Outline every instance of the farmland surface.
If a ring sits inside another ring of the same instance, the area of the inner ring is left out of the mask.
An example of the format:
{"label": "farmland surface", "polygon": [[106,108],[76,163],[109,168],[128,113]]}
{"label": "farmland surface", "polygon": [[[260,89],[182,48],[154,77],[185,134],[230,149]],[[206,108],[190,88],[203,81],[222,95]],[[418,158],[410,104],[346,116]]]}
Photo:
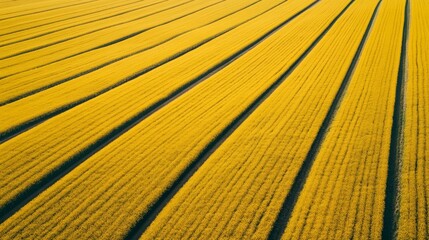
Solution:
{"label": "farmland surface", "polygon": [[429,2],[425,0],[50,0],[0,0],[0,239],[429,239]]}

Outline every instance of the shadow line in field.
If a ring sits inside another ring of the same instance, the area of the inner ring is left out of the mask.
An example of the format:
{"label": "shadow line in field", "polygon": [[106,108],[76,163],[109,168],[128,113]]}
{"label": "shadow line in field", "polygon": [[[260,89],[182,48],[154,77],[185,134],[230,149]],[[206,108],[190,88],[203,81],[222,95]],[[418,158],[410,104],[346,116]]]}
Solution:
{"label": "shadow line in field", "polygon": [[409,30],[409,21],[410,13],[409,0],[407,0],[405,8],[401,50],[400,61],[398,72],[394,106],[393,121],[392,125],[388,163],[388,172],[385,193],[385,206],[383,220],[382,239],[397,239],[397,225],[399,217],[399,196],[400,166],[402,157],[403,139],[404,115],[405,104],[404,89],[406,82],[407,47]]}

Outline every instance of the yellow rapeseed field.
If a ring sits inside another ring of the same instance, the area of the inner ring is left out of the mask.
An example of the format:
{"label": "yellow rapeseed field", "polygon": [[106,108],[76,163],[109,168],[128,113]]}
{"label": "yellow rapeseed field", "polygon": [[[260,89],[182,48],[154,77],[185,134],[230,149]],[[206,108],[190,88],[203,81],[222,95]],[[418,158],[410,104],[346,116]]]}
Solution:
{"label": "yellow rapeseed field", "polygon": [[424,0],[63,0],[0,0],[0,239],[427,239],[429,235],[429,188],[427,160],[429,153],[427,145],[429,110],[428,84],[429,78],[429,3]]}

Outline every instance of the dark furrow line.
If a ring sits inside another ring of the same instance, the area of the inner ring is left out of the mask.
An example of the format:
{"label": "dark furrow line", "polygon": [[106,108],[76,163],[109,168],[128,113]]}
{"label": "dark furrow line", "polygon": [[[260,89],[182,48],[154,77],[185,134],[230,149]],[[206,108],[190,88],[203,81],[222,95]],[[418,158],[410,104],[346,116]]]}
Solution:
{"label": "dark furrow line", "polygon": [[406,74],[407,48],[409,29],[409,19],[410,15],[409,0],[406,0],[406,4],[405,8],[402,38],[402,43],[399,68],[398,69],[397,83],[395,97],[393,120],[391,131],[391,136],[388,163],[388,169],[385,196],[385,206],[383,220],[382,239],[397,239],[397,225],[399,217],[399,197],[400,167],[402,156],[403,142],[404,112],[405,104],[404,89],[406,82]]}
{"label": "dark furrow line", "polygon": [[[271,231],[268,239],[281,239],[282,235],[286,228],[298,198],[304,186],[309,173],[326,135],[345,94],[350,81],[352,77],[369,34],[376,18],[381,1],[379,1],[368,24],[365,32],[356,51],[351,63],[336,95],[311,146],[309,151],[300,168],[296,176],[289,192],[286,197]],[[348,8],[354,1],[351,1],[347,7]],[[342,11],[345,12],[346,8]]]}
{"label": "dark furrow line", "polygon": [[4,20],[8,20],[14,18],[20,17],[22,16],[26,16],[34,14],[46,12],[58,9],[71,7],[73,6],[82,5],[87,3],[99,1],[97,0],[91,0],[89,1],[83,2],[69,5],[60,7],[53,8],[36,12],[29,13],[13,16],[11,17],[1,18],[0,21]]}
{"label": "dark furrow line", "polygon": [[147,213],[142,216],[136,224],[129,232],[125,239],[138,239],[150,225],[161,211],[182,187],[204,163],[239,126],[276,90],[287,78],[305,58],[326,34],[335,23],[339,19],[352,3],[351,1],[331,22],[327,27],[292,65],[269,87],[260,95],[242,112],[219,134],[211,141],[197,157],[164,192],[150,208]]}
{"label": "dark furrow line", "polygon": [[[261,13],[256,16],[211,37],[202,41],[199,43],[173,55],[153,65],[141,70],[106,88],[85,97],[69,104],[60,107],[42,115],[23,123],[9,129],[3,132],[0,132],[0,144],[40,124],[48,119],[64,112],[72,108],[88,101],[98,96],[124,84],[135,79],[140,76],[149,72],[173,60],[178,58],[191,51],[196,49],[201,46],[230,31],[262,15],[287,1],[286,0]],[[234,54],[229,57],[231,58],[241,52],[255,44],[260,39],[258,39],[241,50]]]}
{"label": "dark furrow line", "polygon": [[[133,9],[107,16],[81,23],[79,23],[69,26],[58,29],[53,30],[36,35],[11,42],[3,44],[0,45],[0,47],[3,47],[11,45],[29,40],[47,35],[65,30],[71,28],[88,24],[103,20],[122,15],[132,12],[137,11],[142,9],[168,1],[169,0],[163,0],[147,5],[138,7],[138,8]],[[19,30],[14,32],[1,35],[0,36],[9,35],[13,33],[25,31],[26,30],[36,28],[34,27],[30,27],[28,28]],[[52,24],[53,23],[63,21],[69,19],[63,19],[65,20],[60,20],[53,22],[51,22],[37,26],[38,27]],[[99,12],[92,12],[87,14],[81,15],[78,17],[82,16],[91,15]],[[103,10],[108,10],[113,9],[119,7],[125,6],[126,5],[124,5],[119,6],[113,7]],[[77,15],[76,17],[68,18],[70,19],[77,18]],[[128,5],[132,4],[131,3],[129,4],[125,4]]]}
{"label": "dark furrow line", "polygon": [[0,208],[0,224],[6,220],[33,199],[87,159],[139,123],[166,105],[182,95],[217,72],[218,72],[227,66],[232,62],[252,49],[261,42],[270,36],[292,20],[320,1],[321,0],[317,0],[268,32],[263,36],[210,69],[195,79],[189,82],[166,97],[160,100],[119,126],[112,130],[107,134],[90,145],[71,158],[62,165],[18,195],[17,197]]}
{"label": "dark furrow line", "polygon": [[[257,0],[251,4],[244,7],[219,18],[210,22],[205,25],[194,28],[175,35],[158,43],[153,45],[129,54],[122,56],[99,65],[58,81],[36,89],[30,91],[9,99],[4,101],[0,102],[0,107],[6,105],[48,89],[69,81],[84,75],[95,71],[119,61],[138,54],[151,49],[157,47],[178,37],[195,30],[202,28],[219,21],[234,14],[250,7],[261,1],[262,0]],[[204,40],[178,53],[178,54],[184,52],[180,56],[186,53],[190,49],[194,49],[211,40],[218,37],[259,16],[283,3],[288,0],[284,0],[284,1],[257,15],[249,19],[215,35]],[[161,65],[178,57],[180,57],[176,54],[171,56],[160,62],[154,65]],[[0,141],[1,143],[1,136]]]}
{"label": "dark furrow line", "polygon": [[[81,37],[87,35],[107,29],[135,21],[141,19],[160,13],[169,10],[173,9],[191,2],[195,0],[190,0],[183,3],[178,4],[171,7],[166,8],[153,13],[148,14],[134,19],[119,23],[107,26],[81,34],[71,37],[60,40],[47,44],[36,47],[26,50],[10,55],[0,58],[0,60],[2,60],[14,57],[35,51],[42,49],[61,43]],[[142,30],[138,32],[143,32],[155,27],[162,25],[163,24],[161,24]],[[93,49],[83,51],[76,54],[70,56],[75,56],[86,52],[97,48],[91,48]],[[175,19],[169,21],[174,21],[190,14],[187,14]],[[63,58],[59,60],[67,59],[68,58]],[[10,65],[6,67],[14,66],[15,65]],[[226,0],[221,0],[221,2],[225,1]]]}

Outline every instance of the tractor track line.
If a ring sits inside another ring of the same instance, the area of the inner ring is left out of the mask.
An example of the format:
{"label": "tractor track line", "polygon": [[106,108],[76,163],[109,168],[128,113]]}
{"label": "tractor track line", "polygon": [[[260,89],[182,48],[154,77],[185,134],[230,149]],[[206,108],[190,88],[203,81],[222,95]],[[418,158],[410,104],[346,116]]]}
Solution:
{"label": "tractor track line", "polygon": [[410,15],[409,0],[407,0],[405,8],[403,28],[400,61],[398,72],[394,106],[393,121],[391,131],[390,148],[389,152],[387,177],[385,195],[385,206],[383,220],[382,239],[397,239],[397,225],[399,217],[399,190],[400,166],[402,157],[403,141],[404,115],[405,102],[404,91],[406,80],[407,48],[409,29],[409,19]]}
{"label": "tractor track line", "polygon": [[319,42],[326,34],[335,23],[339,19],[352,3],[351,1],[331,22],[327,27],[292,65],[268,88],[223,130],[216,138],[211,141],[197,157],[164,192],[148,211],[148,212],[141,217],[134,227],[130,230],[125,239],[138,239],[150,225],[161,211],[181,188],[193,175],[199,168],[219,147],[265,100],[279,87]]}
{"label": "tractor track line", "polygon": [[[17,197],[0,208],[0,225],[38,195],[58,181],[60,179],[93,155],[136,125],[166,105],[179,97],[214,74],[227,66],[232,62],[252,49],[264,40],[276,32],[295,18],[320,1],[321,0],[317,0],[298,12],[265,34],[261,37],[227,59],[218,64],[195,79],[178,89],[168,96],[154,104],[119,126],[95,142],[84,149],[79,153],[71,158],[69,160],[20,194]],[[138,234],[140,229],[136,224],[136,230],[129,233]],[[309,49],[305,52],[308,53]],[[209,144],[214,145],[215,143]]]}
{"label": "tractor track line", "polygon": [[[4,101],[0,102],[0,107],[5,105],[35,94],[56,86],[61,84],[72,80],[76,78],[95,71],[119,61],[151,49],[157,47],[174,39],[181,36],[198,29],[202,28],[219,21],[245,9],[250,7],[262,1],[258,0],[250,4],[237,10],[212,21],[202,26],[196,27],[177,34],[151,46],[139,50],[134,52],[111,60],[96,66],[73,75],[52,83],[33,90],[29,91],[17,96]],[[236,28],[274,8],[282,4],[288,0],[286,0],[280,3],[257,15],[231,27],[213,36],[203,40],[196,44],[186,49],[166,58],[166,59],[154,64],[154,65],[159,66],[178,57],[176,55],[189,49],[194,49],[209,41],[222,35]],[[137,72],[145,71],[144,69]]]}
{"label": "tractor track line", "polygon": [[[284,231],[293,212],[294,207],[303,188],[314,161],[318,153],[326,135],[345,94],[351,78],[352,78],[353,74],[369,34],[376,18],[381,1],[379,1],[374,11],[359,45],[340,87],[327,113],[305,159],[295,178],[290,190],[286,197],[271,231],[268,239],[281,239]],[[354,2],[353,0],[348,6]]]}

